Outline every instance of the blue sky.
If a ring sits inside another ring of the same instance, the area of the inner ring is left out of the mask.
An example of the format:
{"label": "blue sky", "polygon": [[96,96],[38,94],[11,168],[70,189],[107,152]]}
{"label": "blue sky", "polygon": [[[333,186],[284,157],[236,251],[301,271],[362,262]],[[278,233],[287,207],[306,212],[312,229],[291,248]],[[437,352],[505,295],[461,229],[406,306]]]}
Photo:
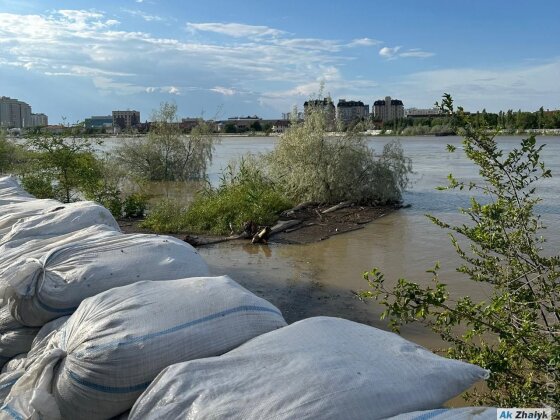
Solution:
{"label": "blue sky", "polygon": [[124,1],[52,1],[0,0],[0,94],[29,102],[35,112],[45,112],[52,123],[60,122],[63,115],[70,123],[94,115],[106,115],[115,109],[137,109],[145,121],[163,100],[176,102],[180,116],[200,116],[218,118],[255,114],[265,118],[278,118],[318,92],[322,83],[333,99],[361,100],[368,104],[387,95],[404,100],[405,107],[429,107],[446,91],[468,110],[528,110],[560,108],[560,1],[414,1],[332,0],[234,1],[219,0],[189,1],[132,0]]}

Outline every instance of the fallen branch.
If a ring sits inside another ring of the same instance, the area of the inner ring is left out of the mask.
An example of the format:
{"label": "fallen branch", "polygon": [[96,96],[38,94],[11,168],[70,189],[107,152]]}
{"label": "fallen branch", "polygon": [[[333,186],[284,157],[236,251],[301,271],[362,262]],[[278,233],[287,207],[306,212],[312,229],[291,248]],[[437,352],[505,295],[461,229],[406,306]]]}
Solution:
{"label": "fallen branch", "polygon": [[312,206],[316,206],[318,202],[308,201],[308,202],[304,202],[299,204],[291,209],[285,211],[281,213],[282,218],[283,217],[288,217],[293,216],[295,212],[305,209]]}
{"label": "fallen branch", "polygon": [[183,240],[191,245],[195,247],[221,243],[224,242],[243,239],[248,239],[251,237],[245,231],[242,234],[225,237],[206,239],[202,239],[196,236],[187,235]]}
{"label": "fallen branch", "polygon": [[345,208],[352,206],[354,203],[351,201],[346,201],[340,203],[325,210],[320,213],[325,214],[332,212]]}
{"label": "fallen branch", "polygon": [[279,221],[271,228],[270,229],[270,236],[280,232],[285,231],[288,229],[298,225],[302,223],[302,221],[300,220],[294,219],[292,220],[283,221]]}

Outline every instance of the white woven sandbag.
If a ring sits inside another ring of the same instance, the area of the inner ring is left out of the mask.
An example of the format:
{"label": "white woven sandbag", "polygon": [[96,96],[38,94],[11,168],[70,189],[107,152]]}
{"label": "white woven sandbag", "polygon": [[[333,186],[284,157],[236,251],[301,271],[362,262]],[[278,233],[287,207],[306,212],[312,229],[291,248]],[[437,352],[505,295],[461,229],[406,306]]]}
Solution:
{"label": "white woven sandbag", "polygon": [[31,215],[35,215],[46,209],[51,208],[57,205],[61,205],[61,203],[56,200],[48,199],[34,199],[30,201],[0,206],[0,228],[5,228],[6,224],[6,217],[9,216],[22,218],[23,217],[27,217]]}
{"label": "white woven sandbag", "polygon": [[27,217],[35,216],[42,213],[46,208],[52,208],[57,205],[62,205],[55,200],[47,200],[35,200],[24,202],[11,204],[3,206],[0,206],[0,239],[11,230],[12,226],[19,221]]}
{"label": "white woven sandbag", "polygon": [[116,221],[109,211],[101,205],[91,202],[83,201],[61,205],[46,211],[39,215],[27,218],[14,224],[9,232],[4,235],[0,240],[0,245],[10,242],[35,237],[41,237],[62,235],[95,225],[105,224],[111,227],[115,230],[120,230]]}
{"label": "white woven sandbag", "polygon": [[24,326],[12,317],[7,306],[0,307],[0,368],[11,359],[18,354],[27,352],[31,349],[33,340],[38,332],[40,328],[32,328]]}
{"label": "white woven sandbag", "polygon": [[337,318],[317,317],[297,322],[285,328],[260,336],[220,357],[197,360],[168,367],[152,383],[135,404],[129,419],[263,419],[381,419],[406,411],[436,408],[488,375],[487,371],[476,366],[440,357],[425,349],[394,334],[361,324]]}
{"label": "white woven sandbag", "polygon": [[444,408],[432,410],[411,412],[402,414],[392,417],[387,420],[429,420],[433,419],[438,420],[497,420],[497,409],[490,407],[463,407],[461,408]]}
{"label": "white woven sandbag", "polygon": [[46,345],[45,340],[48,340],[49,336],[62,328],[67,320],[71,317],[69,316],[63,316],[48,322],[40,329],[32,343],[31,351],[35,351],[39,347],[45,347]]}
{"label": "white woven sandbag", "polygon": [[41,236],[25,238],[8,242],[0,245],[0,274],[6,271],[9,266],[23,257],[32,258],[39,258],[53,249],[72,242],[88,239],[91,240],[101,240],[111,236],[122,235],[122,233],[114,228],[106,225],[95,225],[60,235]]}
{"label": "white woven sandbag", "polygon": [[[174,363],[204,357],[220,355],[259,335],[286,325],[281,313],[271,304],[248,291],[229,278],[225,277],[204,277],[155,282],[144,281],[113,289],[84,300],[62,329],[51,337],[43,354],[30,365],[27,371],[13,387],[1,412],[13,411],[22,417],[60,415],[64,418],[96,419],[113,417],[129,409],[137,398],[162,369]],[[60,413],[53,412],[53,407],[58,408]]]}
{"label": "white woven sandbag", "polygon": [[36,200],[36,198],[26,193],[26,192],[15,189],[8,189],[0,193],[0,206],[10,205],[18,203],[23,203],[32,201]]}
{"label": "white woven sandbag", "polygon": [[142,234],[114,236],[103,241],[89,242],[76,242],[54,249],[40,259],[29,259],[18,264],[18,269],[5,277],[9,285],[4,295],[7,300],[14,317],[23,324],[29,326],[42,326],[47,322],[60,316],[73,313],[82,300],[112,288],[122,286],[144,280],[156,281],[205,276],[210,275],[208,267],[203,259],[191,245],[173,237]]}
{"label": "white woven sandbag", "polygon": [[0,177],[0,206],[8,205],[10,204],[34,200],[36,199],[33,196],[25,191],[19,184],[15,178],[9,176],[7,177]]}
{"label": "white woven sandbag", "polygon": [[17,180],[17,179],[12,176],[2,176],[4,177],[0,177],[0,194],[3,190],[7,189],[12,188],[21,188]]}
{"label": "white woven sandbag", "polygon": [[2,374],[5,373],[11,372],[20,369],[22,369],[25,364],[27,357],[27,353],[22,353],[15,356],[11,359],[2,367],[1,372]]}
{"label": "white woven sandbag", "polygon": [[122,235],[121,231],[116,231],[115,228],[105,225],[95,225],[90,227],[71,232],[64,235],[43,236],[32,238],[25,238],[0,245],[0,301],[2,301],[7,284],[6,277],[10,274],[19,270],[19,263],[21,258],[40,258],[51,250],[66,244],[78,241],[87,241],[92,242],[105,240],[111,237]]}
{"label": "white woven sandbag", "polygon": [[[12,387],[23,374],[25,372],[23,369],[19,369],[13,371],[0,374],[0,403],[2,403],[8,395]],[[4,417],[1,412],[0,417]]]}

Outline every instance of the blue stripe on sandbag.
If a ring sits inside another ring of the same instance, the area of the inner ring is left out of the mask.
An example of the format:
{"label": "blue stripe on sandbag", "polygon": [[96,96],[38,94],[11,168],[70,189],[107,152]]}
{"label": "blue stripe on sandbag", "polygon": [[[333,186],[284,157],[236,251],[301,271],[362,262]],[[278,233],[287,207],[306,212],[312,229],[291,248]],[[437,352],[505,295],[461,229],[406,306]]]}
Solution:
{"label": "blue stripe on sandbag", "polygon": [[270,312],[282,316],[280,311],[266,307],[251,305],[243,305],[210,315],[169,328],[165,330],[144,335],[145,336],[134,337],[124,341],[118,342],[112,342],[91,347],[81,352],[75,353],[76,357],[94,350],[101,350],[117,346],[123,346],[153,339],[166,335],[207,322],[239,312],[248,312],[252,311],[257,312]]}
{"label": "blue stripe on sandbag", "polygon": [[17,412],[11,407],[8,405],[4,405],[1,409],[1,410],[6,412],[12,417],[17,420],[24,420],[24,418]]}
{"label": "blue stripe on sandbag", "polygon": [[432,419],[448,411],[449,411],[449,409],[441,408],[443,409],[439,409],[431,410],[428,412],[417,416],[411,419],[414,420],[427,420]]}
{"label": "blue stripe on sandbag", "polygon": [[[92,350],[100,350],[111,347],[131,344],[160,337],[177,331],[217,319],[235,313],[244,311],[269,312],[282,316],[281,311],[265,307],[250,305],[246,305],[233,308],[185,323],[162,331],[141,336],[120,342],[115,342],[97,346],[91,348],[85,351],[74,354],[77,357]],[[125,387],[111,387],[90,382],[85,379],[80,377],[70,370],[65,368],[72,380],[82,385],[101,392],[112,393],[127,393],[143,391],[151,382]]]}
{"label": "blue stripe on sandbag", "polygon": [[41,298],[39,292],[37,295],[37,299],[36,299],[39,304],[39,306],[48,311],[53,313],[69,315],[76,311],[78,307],[78,306],[71,307],[67,308],[55,308],[50,306],[43,302]]}
{"label": "blue stripe on sandbag", "polygon": [[0,386],[0,390],[11,386],[15,384],[19,378],[18,378],[7,382],[1,385]]}
{"label": "blue stripe on sandbag", "polygon": [[125,387],[113,387],[97,384],[86,380],[80,377],[71,371],[67,371],[71,379],[80,384],[87,387],[101,392],[110,393],[119,393],[119,394],[136,392],[143,391],[150,385],[151,381],[141,384]]}

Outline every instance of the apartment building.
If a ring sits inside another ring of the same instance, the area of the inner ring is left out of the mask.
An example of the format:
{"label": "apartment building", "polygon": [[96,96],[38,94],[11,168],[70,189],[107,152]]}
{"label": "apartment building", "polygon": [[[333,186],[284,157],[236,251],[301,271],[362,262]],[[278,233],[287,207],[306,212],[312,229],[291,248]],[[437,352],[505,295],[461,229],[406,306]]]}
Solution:
{"label": "apartment building", "polygon": [[374,119],[384,121],[382,122],[392,121],[400,118],[404,118],[404,106],[402,101],[397,99],[392,99],[389,95],[383,100],[376,100],[373,105],[373,111]]}
{"label": "apartment building", "polygon": [[112,121],[113,127],[120,127],[120,129],[129,129],[139,124],[140,122],[140,112],[133,110],[128,110],[126,111],[112,111]]}
{"label": "apartment building", "polygon": [[359,121],[363,121],[367,119],[369,115],[369,105],[365,105],[362,101],[347,101],[344,99],[339,99],[336,109],[336,116],[337,120],[345,126],[350,125]]}
{"label": "apartment building", "polygon": [[26,103],[3,95],[0,99],[0,127],[9,128],[23,128],[32,127],[31,107]]}

